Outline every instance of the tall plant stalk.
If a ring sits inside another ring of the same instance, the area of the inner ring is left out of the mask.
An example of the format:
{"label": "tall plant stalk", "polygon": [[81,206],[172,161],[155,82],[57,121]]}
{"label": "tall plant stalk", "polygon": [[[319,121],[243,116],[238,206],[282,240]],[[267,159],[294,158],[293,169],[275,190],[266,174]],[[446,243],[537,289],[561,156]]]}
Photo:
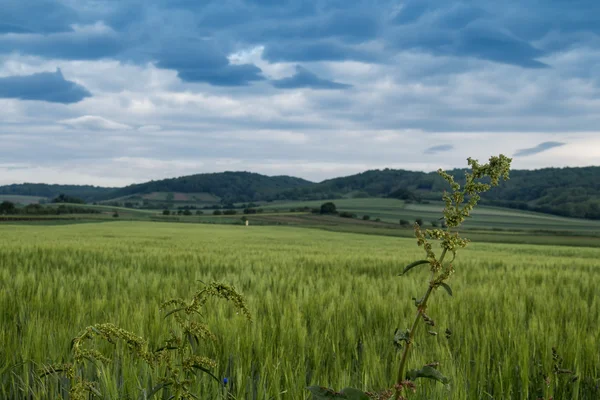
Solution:
{"label": "tall plant stalk", "polygon": [[[417,370],[407,370],[408,357],[415,339],[416,332],[421,320],[429,326],[435,326],[434,320],[427,315],[427,304],[434,290],[441,287],[450,295],[454,294],[446,281],[454,272],[453,262],[459,249],[467,246],[468,240],[460,237],[453,229],[459,227],[468,216],[480,199],[480,194],[499,184],[500,178],[508,179],[511,159],[502,155],[490,157],[488,164],[480,165],[477,160],[467,158],[471,171],[466,173],[464,187],[456,182],[453,176],[441,170],[437,172],[451,185],[452,193],[445,192],[443,196],[445,207],[443,211],[444,229],[422,230],[418,222],[414,226],[418,246],[422,246],[426,254],[426,258],[407,265],[400,276],[421,265],[429,265],[430,275],[426,292],[421,299],[414,299],[417,312],[410,329],[404,331],[397,329],[394,336],[394,344],[403,349],[393,389],[377,393],[365,392],[352,388],[346,388],[338,392],[321,386],[312,386],[308,388],[315,400],[345,399],[352,400],[386,399],[405,400],[404,392],[415,389],[414,380],[418,378],[430,378],[447,384],[448,379],[437,370],[438,363],[430,363]],[[440,240],[442,249],[438,259],[429,240]],[[453,254],[450,261],[445,260],[448,254]]]}
{"label": "tall plant stalk", "polygon": [[[491,157],[488,164],[480,165],[477,160],[467,159],[472,171],[465,174],[465,183],[463,187],[455,181],[453,176],[441,170],[437,171],[450,185],[452,189],[451,193],[444,192],[443,199],[445,203],[443,220],[446,226],[445,230],[440,229],[424,230],[416,223],[414,227],[418,245],[424,248],[426,255],[426,259],[417,261],[405,267],[401,275],[420,265],[429,265],[431,273],[426,293],[420,300],[414,300],[417,310],[415,318],[410,328],[404,332],[396,332],[395,342],[403,348],[396,378],[394,400],[404,399],[403,394],[405,388],[411,386],[406,380],[413,380],[420,377],[434,379],[445,383],[449,380],[436,370],[437,364],[429,364],[418,370],[405,371],[417,329],[421,320],[433,326],[434,322],[426,313],[428,300],[435,289],[442,287],[448,294],[452,296],[452,289],[446,282],[454,272],[453,262],[458,249],[466,247],[468,240],[461,237],[451,229],[459,227],[471,212],[480,199],[480,194],[499,184],[500,178],[508,179],[511,159],[501,155],[497,157]],[[442,251],[438,259],[429,240],[441,240]],[[447,253],[452,253],[452,260],[445,262]],[[489,183],[482,182],[481,179],[489,179]]]}
{"label": "tall plant stalk", "polygon": [[[404,378],[404,373],[407,360],[416,329],[425,313],[427,305],[427,302],[434,289],[433,280],[432,278],[429,286],[418,307],[416,315],[409,332],[408,339],[405,346],[404,346],[398,370],[396,385],[401,385]],[[440,258],[440,262],[443,262],[445,255],[445,248]],[[400,395],[400,391],[396,391],[395,399],[399,399]]]}

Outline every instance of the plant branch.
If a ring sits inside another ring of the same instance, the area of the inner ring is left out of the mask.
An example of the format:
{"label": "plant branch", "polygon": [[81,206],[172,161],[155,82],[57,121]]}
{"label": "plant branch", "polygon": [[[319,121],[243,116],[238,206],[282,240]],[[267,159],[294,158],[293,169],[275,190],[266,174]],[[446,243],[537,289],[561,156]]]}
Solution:
{"label": "plant branch", "polygon": [[[404,348],[399,367],[396,383],[396,391],[394,400],[400,399],[402,389],[400,385],[402,383],[407,359],[416,329],[426,309],[427,302],[434,288],[434,279],[432,277],[427,290],[418,307],[417,313],[409,332],[408,339]],[[447,250],[444,248],[439,261],[440,265],[444,260]]]}

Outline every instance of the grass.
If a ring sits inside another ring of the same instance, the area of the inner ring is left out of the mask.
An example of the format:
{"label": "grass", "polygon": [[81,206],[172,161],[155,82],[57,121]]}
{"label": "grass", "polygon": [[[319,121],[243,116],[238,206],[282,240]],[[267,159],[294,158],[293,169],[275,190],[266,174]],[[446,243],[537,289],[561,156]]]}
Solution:
{"label": "grass", "polygon": [[[442,207],[441,203],[418,204],[406,204],[400,200],[375,198],[334,200],[340,211],[350,211],[357,214],[358,219],[353,219],[315,215],[304,212],[290,212],[291,208],[306,207],[318,207],[323,201],[276,203],[263,207],[265,213],[248,215],[251,225],[285,225],[340,232],[399,237],[413,237],[412,228],[400,227],[399,220],[404,219],[411,223],[418,218],[422,218],[427,228],[439,217]],[[543,214],[483,206],[475,210],[473,218],[464,224],[470,238],[474,241],[492,242],[600,247],[600,221],[565,218]],[[202,210],[205,214],[188,216],[178,215],[162,216],[162,210],[149,210],[97,205],[78,205],[87,208],[97,209],[100,214],[82,214],[43,216],[0,216],[0,223],[15,223],[31,225],[58,225],[93,222],[126,221],[147,221],[239,225],[243,214],[214,216],[211,210]],[[362,215],[370,215],[370,221],[362,221]],[[119,215],[118,219],[113,217],[115,210]],[[381,222],[375,222],[375,218],[380,218]]]}
{"label": "grass", "polygon": [[[171,297],[187,297],[198,288],[197,280],[220,280],[234,285],[244,293],[255,321],[251,325],[226,305],[214,302],[206,321],[221,340],[206,347],[206,352],[219,361],[216,376],[230,378],[230,392],[238,399],[308,399],[307,385],[316,384],[340,388],[352,384],[368,390],[391,386],[399,354],[392,345],[393,331],[409,321],[415,309],[405,298],[419,294],[425,272],[416,271],[403,278],[395,277],[404,265],[423,256],[412,239],[341,233],[295,227],[206,225],[120,221],[110,224],[82,224],[67,226],[0,225],[0,399],[58,399],[59,385],[52,379],[37,381],[33,366],[67,359],[70,339],[91,323],[111,322],[144,336],[157,346],[168,333],[157,304]],[[596,399],[600,397],[599,315],[600,311],[598,262],[600,249],[476,243],[464,250],[456,267],[458,274],[450,282],[456,294],[451,298],[442,292],[434,293],[431,310],[444,310],[433,315],[440,335],[422,340],[410,361],[414,365],[440,360],[452,384],[420,384],[416,399],[537,399],[543,384],[542,373],[551,373],[551,347],[556,345],[566,368],[575,369],[580,379],[572,385],[559,385],[555,398]],[[147,369],[121,354],[121,349],[103,348],[118,361],[102,368],[99,380],[108,398],[138,398],[150,385]],[[220,390],[207,379],[195,387],[201,398],[216,398]],[[447,327],[454,333],[448,341],[442,333]]]}
{"label": "grass", "polygon": [[[473,218],[466,221],[464,225],[467,228],[540,230],[557,231],[585,232],[594,233],[600,232],[600,221],[560,217],[546,214],[495,207],[479,206],[473,212]],[[443,207],[443,202],[432,202],[425,204],[407,204],[401,200],[381,198],[362,198],[360,199],[348,199],[332,200],[340,211],[347,211],[355,213],[360,218],[364,215],[369,215],[372,220],[379,218],[384,222],[398,224],[400,219],[404,219],[412,223],[418,218],[422,218],[426,226],[430,225],[432,221],[439,221]],[[267,210],[288,210],[292,208],[306,207],[317,208],[325,201],[311,201],[307,202],[299,202],[272,204],[261,208]]]}

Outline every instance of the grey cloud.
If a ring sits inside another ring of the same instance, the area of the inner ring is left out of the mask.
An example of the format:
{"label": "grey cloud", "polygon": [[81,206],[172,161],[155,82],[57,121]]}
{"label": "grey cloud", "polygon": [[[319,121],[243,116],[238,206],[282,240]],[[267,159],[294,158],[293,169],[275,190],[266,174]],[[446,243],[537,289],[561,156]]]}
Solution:
{"label": "grey cloud", "polygon": [[77,13],[72,9],[55,0],[2,0],[0,16],[0,34],[5,33],[49,33],[66,32],[71,31],[70,25],[77,22]]}
{"label": "grey cloud", "polygon": [[213,42],[202,40],[187,40],[169,44],[160,51],[157,56],[158,60],[157,66],[161,68],[177,70],[179,78],[187,82],[204,82],[219,86],[242,86],[254,81],[265,80],[260,69],[253,64],[232,65],[227,58]]}
{"label": "grey cloud", "polygon": [[265,79],[260,69],[254,65],[250,64],[242,65],[227,65],[219,68],[209,69],[199,68],[184,70],[178,70],[178,76],[183,80],[189,82],[204,82],[218,86],[243,86],[255,81],[260,81]]}
{"label": "grey cloud", "polygon": [[516,65],[529,68],[542,68],[547,67],[547,65],[535,59],[542,57],[544,53],[527,42],[506,34],[498,30],[491,29],[483,24],[469,26],[460,32],[458,39],[454,45],[454,51],[458,54],[469,55],[487,60]]}
{"label": "grey cloud", "polygon": [[435,15],[435,22],[439,27],[449,29],[461,29],[473,22],[483,18],[490,17],[490,14],[481,9],[480,8],[462,3],[454,3],[446,10]]}
{"label": "grey cloud", "polygon": [[65,80],[59,68],[55,73],[44,72],[25,76],[12,76],[0,78],[0,98],[14,98],[24,100],[35,100],[67,104],[76,103],[91,95],[91,93],[84,87],[74,82]]}
{"label": "grey cloud", "polygon": [[460,29],[442,29],[438,26],[432,26],[426,25],[422,27],[414,26],[401,28],[389,31],[389,41],[388,46],[396,51],[404,49],[416,49],[420,51],[441,56],[464,57],[471,57],[501,63],[515,65],[526,68],[543,68],[548,66],[537,59],[543,57],[546,53],[527,42],[505,32],[488,22],[475,21]]}
{"label": "grey cloud", "polygon": [[79,31],[63,32],[47,34],[0,35],[0,53],[9,53],[13,52],[36,55],[48,58],[53,58],[73,60],[91,60],[117,56],[124,48],[124,39],[118,36],[116,32],[112,32],[109,28],[100,26],[84,28]]}
{"label": "grey cloud", "polygon": [[260,32],[260,37],[270,39],[277,38],[277,40],[294,39],[299,40],[329,38],[339,38],[349,43],[362,42],[376,38],[379,32],[382,27],[379,16],[367,10],[357,9],[359,10],[340,10],[318,17],[303,18],[282,22],[268,26]]}
{"label": "grey cloud", "polygon": [[28,28],[24,26],[11,23],[9,23],[3,22],[5,23],[0,22],[0,34],[15,33],[34,33],[33,31]]}
{"label": "grey cloud", "polygon": [[[2,157],[52,164],[79,157],[84,164],[91,157],[115,170],[110,157],[193,158],[221,157],[258,162],[278,158],[298,159],[298,163],[347,163],[350,155],[367,168],[374,165],[390,166],[401,158],[414,169],[423,168],[423,151],[433,152],[453,166],[463,166],[465,156],[496,150],[509,154],[527,146],[520,142],[522,135],[535,136],[533,143],[575,143],[581,136],[595,140],[600,122],[600,89],[598,28],[590,24],[597,16],[590,2],[544,1],[540,0],[466,1],[418,0],[399,12],[395,22],[393,1],[289,0],[154,0],[89,1],[65,0],[53,2],[73,7],[48,16],[48,26],[34,10],[27,25],[17,18],[9,20],[0,15],[0,73],[4,76],[26,68],[40,70],[59,63],[68,78],[84,84],[84,88],[58,74],[0,79],[0,103],[0,135],[22,135],[11,143],[3,139]],[[103,129],[101,136],[93,126],[110,126],[104,121],[85,119],[93,114],[129,126],[160,125],[163,130]],[[269,135],[297,142],[246,140],[258,129],[270,131]],[[521,157],[523,163],[534,168],[542,157]],[[55,104],[74,102],[90,96],[92,90],[94,97],[71,108]],[[590,163],[598,158],[590,154],[573,156]],[[308,90],[296,92],[296,88],[343,89],[351,85],[353,90]],[[483,147],[476,132],[490,132]],[[65,121],[78,123],[76,130],[63,127]],[[12,98],[46,100],[42,102],[18,102]],[[74,150],[77,141],[86,144],[81,151]],[[452,150],[444,143],[462,143]],[[305,68],[288,71],[296,63]],[[49,91],[48,79],[58,88]],[[136,149],[122,143],[140,143]],[[573,160],[561,154],[561,163]],[[28,2],[13,0],[11,4],[22,5]],[[243,139],[234,134],[246,130]],[[537,147],[520,151],[543,151]]]}
{"label": "grey cloud", "polygon": [[440,145],[432,146],[428,148],[424,151],[424,154],[436,154],[442,152],[446,152],[451,150],[454,149],[454,145],[445,144],[444,145]]}
{"label": "grey cloud", "polygon": [[346,45],[330,40],[324,41],[313,41],[307,42],[303,41],[291,42],[271,43],[267,44],[263,56],[267,60],[271,62],[304,62],[327,61],[344,61],[349,60],[369,62],[375,61],[379,58],[377,54],[363,49]]}
{"label": "grey cloud", "polygon": [[465,27],[470,23],[484,17],[490,14],[477,6],[460,1],[455,1],[451,2],[443,1],[413,0],[405,3],[394,19],[392,19],[392,23],[402,25],[423,23],[428,24],[437,29],[448,29],[446,28],[459,29]]}
{"label": "grey cloud", "polygon": [[[467,1],[417,0],[403,2],[401,10],[390,20],[396,6],[385,0],[348,2],[319,0],[311,2],[297,0],[275,1],[270,0],[172,1],[161,0],[148,4],[139,0],[105,3],[91,7],[86,3],[68,2],[75,9],[47,0],[35,0],[36,7],[25,7],[20,0],[9,0],[9,15],[4,22],[0,16],[0,32],[22,33],[8,37],[0,34],[0,52],[18,52],[50,58],[77,59],[95,59],[107,57],[144,63],[152,56],[157,42],[169,35],[169,46],[191,38],[211,37],[221,54],[228,54],[237,47],[263,45],[265,59],[274,62],[340,61],[345,60],[382,63],[390,62],[390,53],[414,49],[432,54],[456,57],[471,57],[528,68],[547,67],[541,59],[551,47],[537,48],[531,41],[541,39],[555,31],[568,33],[571,42],[580,40],[582,32],[600,33],[600,27],[595,16],[600,9],[598,2],[587,0],[554,2],[550,5],[539,0],[518,1],[507,0],[512,10],[509,18],[497,2],[485,1],[474,4]],[[192,81],[214,82],[218,85],[242,85],[261,79],[258,71],[249,67],[227,67],[223,73],[207,72],[205,65],[196,65],[197,72],[186,72]],[[71,24],[88,24],[103,20],[116,30],[112,33],[96,34],[72,32]],[[378,41],[388,49],[388,54],[377,54],[365,50],[363,43]],[[46,36],[25,35],[25,32],[54,33]],[[190,53],[173,56],[181,58]],[[27,16],[27,25],[21,21]],[[556,22],[550,26],[548,20]]]}
{"label": "grey cloud", "polygon": [[393,23],[402,24],[406,24],[415,22],[429,11],[431,6],[428,1],[418,0],[412,1],[404,2],[401,9],[398,13],[396,17],[392,21]]}
{"label": "grey cloud", "polygon": [[273,81],[274,86],[281,89],[303,88],[322,89],[347,89],[353,87],[350,85],[320,78],[315,74],[302,66],[297,65],[295,74],[291,77]]}
{"label": "grey cloud", "polygon": [[559,142],[554,142],[551,141],[547,142],[543,142],[532,148],[520,149],[513,155],[518,156],[528,156],[540,153],[553,148],[558,147],[565,145],[565,143]]}

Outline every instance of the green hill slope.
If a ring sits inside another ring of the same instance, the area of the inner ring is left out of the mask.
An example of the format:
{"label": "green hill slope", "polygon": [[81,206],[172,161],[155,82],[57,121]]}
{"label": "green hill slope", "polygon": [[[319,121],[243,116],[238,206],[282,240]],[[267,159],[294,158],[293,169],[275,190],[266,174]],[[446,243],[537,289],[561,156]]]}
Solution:
{"label": "green hill slope", "polygon": [[111,192],[109,197],[114,198],[159,192],[196,193],[206,193],[220,198],[222,202],[246,202],[263,200],[280,192],[298,187],[313,185],[313,183],[300,178],[285,176],[275,176],[271,177],[255,173],[245,172],[225,172],[221,173],[200,174],[149,182],[130,186]]}
{"label": "green hill slope", "polygon": [[[121,188],[106,188],[90,186],[32,184],[0,186],[0,195],[21,196],[34,196],[52,198],[62,193],[89,201],[124,200],[136,195],[140,201],[166,200],[168,196],[179,196],[182,200],[207,204],[212,201],[224,203],[239,203],[263,201],[302,201],[347,198],[388,197],[417,202],[421,200],[439,200],[447,185],[435,172],[427,173],[402,170],[385,169],[367,171],[359,174],[327,180],[319,183],[313,183],[303,179],[287,176],[268,176],[247,172],[228,172],[192,175],[137,184]],[[537,170],[512,170],[510,180],[491,190],[486,196],[484,204],[579,218],[600,219],[600,166],[579,168],[549,168]],[[459,183],[465,170],[452,170]]]}
{"label": "green hill slope", "polygon": [[39,198],[53,199],[63,193],[68,196],[77,197],[87,201],[92,201],[98,198],[114,191],[116,188],[110,188],[86,185],[61,185],[38,183],[25,183],[23,184],[13,184],[4,186],[0,186],[0,196],[6,196],[6,199],[9,200],[8,196],[31,196]]}
{"label": "green hill slope", "polygon": [[[586,167],[582,168],[549,168],[537,170],[511,170],[511,179],[501,184],[486,194],[485,204],[580,218],[600,219],[600,167]],[[279,194],[276,199],[311,200],[352,196],[367,197],[393,197],[410,200],[415,197],[427,200],[439,200],[447,185],[435,172],[429,173],[386,169],[384,170],[372,170],[350,176],[327,180],[317,184],[293,189]],[[461,182],[465,170],[449,171]]]}

